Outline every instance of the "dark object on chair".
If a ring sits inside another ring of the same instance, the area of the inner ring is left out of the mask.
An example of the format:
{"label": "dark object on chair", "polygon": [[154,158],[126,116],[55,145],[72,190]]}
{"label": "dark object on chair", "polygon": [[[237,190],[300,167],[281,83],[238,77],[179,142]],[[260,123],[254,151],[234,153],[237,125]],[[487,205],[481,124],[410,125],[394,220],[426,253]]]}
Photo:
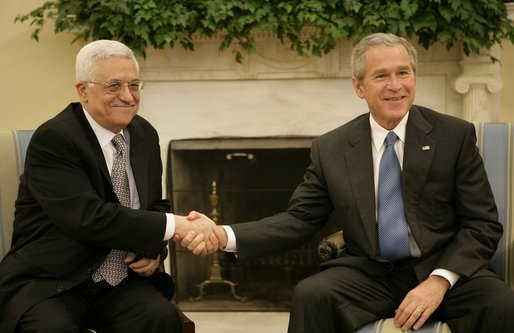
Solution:
{"label": "dark object on chair", "polygon": [[317,248],[318,254],[319,259],[323,262],[336,258],[339,256],[344,248],[345,244],[342,231],[338,231],[321,240]]}

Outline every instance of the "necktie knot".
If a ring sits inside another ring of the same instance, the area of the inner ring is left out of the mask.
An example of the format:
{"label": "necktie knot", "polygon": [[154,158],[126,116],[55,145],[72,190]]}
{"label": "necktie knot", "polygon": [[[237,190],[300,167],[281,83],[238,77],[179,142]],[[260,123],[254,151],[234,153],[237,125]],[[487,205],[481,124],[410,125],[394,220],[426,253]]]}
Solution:
{"label": "necktie knot", "polygon": [[398,137],[397,136],[393,131],[389,131],[387,135],[385,141],[387,146],[393,145],[396,141]]}
{"label": "necktie knot", "polygon": [[118,134],[111,140],[113,144],[116,151],[116,153],[121,154],[125,153],[126,149],[125,142],[123,136],[120,134]]}

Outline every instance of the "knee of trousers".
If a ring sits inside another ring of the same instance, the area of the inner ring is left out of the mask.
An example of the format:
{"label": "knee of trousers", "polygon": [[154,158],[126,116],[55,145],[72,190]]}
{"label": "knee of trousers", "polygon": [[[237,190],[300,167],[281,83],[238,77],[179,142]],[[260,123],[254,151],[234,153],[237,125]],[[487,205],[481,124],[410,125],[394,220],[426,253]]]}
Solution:
{"label": "knee of trousers", "polygon": [[180,332],[180,316],[174,305],[168,302],[147,302],[140,307],[140,312],[137,317],[140,322],[144,323],[149,332]]}
{"label": "knee of trousers", "polygon": [[481,304],[483,305],[483,310],[488,317],[497,318],[497,319],[504,318],[510,321],[510,322],[514,322],[514,293],[509,293],[492,295],[485,300],[481,300]]}
{"label": "knee of trousers", "polygon": [[326,284],[320,283],[315,279],[307,278],[300,281],[295,287],[293,296],[292,303],[308,305],[317,307],[317,306],[330,304],[332,299],[333,294],[331,291],[331,287]]}
{"label": "knee of trousers", "polygon": [[177,319],[179,315],[175,307],[171,303],[167,302],[150,302],[150,301],[143,304],[145,305],[140,307],[140,312],[141,311],[154,318],[159,319],[167,319],[177,317]]}
{"label": "knee of trousers", "polygon": [[27,332],[50,333],[68,333],[74,331],[77,329],[74,324],[70,322],[59,316],[48,316],[35,321],[26,322],[21,320],[18,324],[16,332]]}

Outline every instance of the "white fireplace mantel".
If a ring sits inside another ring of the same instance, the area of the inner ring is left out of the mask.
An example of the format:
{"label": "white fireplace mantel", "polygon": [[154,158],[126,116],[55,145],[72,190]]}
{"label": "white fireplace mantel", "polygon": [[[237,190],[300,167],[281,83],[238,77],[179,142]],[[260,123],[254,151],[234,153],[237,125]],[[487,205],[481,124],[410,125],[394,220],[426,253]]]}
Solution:
{"label": "white fireplace mantel", "polygon": [[[269,33],[257,33],[257,52],[249,56],[245,55],[242,65],[236,62],[230,49],[221,54],[218,50],[220,38],[196,39],[194,52],[184,50],[178,47],[171,50],[150,50],[146,60],[141,62],[141,76],[145,83],[140,113],[158,129],[164,158],[170,140],[227,136],[252,137],[295,135],[316,136],[335,128],[367,110],[365,103],[356,96],[351,85],[351,74],[349,60],[352,42],[340,41],[334,50],[324,57],[304,58],[296,55]],[[498,93],[502,86],[497,64],[492,64],[488,55],[464,56],[459,46],[448,51],[443,45],[435,45],[428,50],[418,47],[419,57],[416,103],[442,112],[473,121],[494,121],[498,119]]]}

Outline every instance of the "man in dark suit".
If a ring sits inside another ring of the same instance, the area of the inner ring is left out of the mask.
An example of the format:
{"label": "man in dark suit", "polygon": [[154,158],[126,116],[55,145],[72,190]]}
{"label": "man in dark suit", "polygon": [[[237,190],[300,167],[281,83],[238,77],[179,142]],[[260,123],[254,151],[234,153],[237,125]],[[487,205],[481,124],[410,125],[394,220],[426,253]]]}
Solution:
{"label": "man in dark suit", "polygon": [[[446,321],[454,332],[514,332],[514,295],[507,285],[493,272],[489,264],[502,233],[493,196],[476,143],[475,129],[471,123],[413,104],[416,89],[417,53],[407,40],[391,34],[373,34],[363,39],[352,51],[353,84],[356,94],[367,102],[369,112],[314,140],[311,151],[311,162],[301,183],[293,194],[286,212],[257,221],[223,226],[227,236],[220,242],[226,251],[232,251],[241,259],[283,251],[303,243],[324,226],[331,214],[337,214],[347,244],[341,256],[322,265],[320,272],[300,282],[295,289],[290,314],[289,333],[349,333],[369,322],[382,318],[393,317],[397,327],[419,329],[429,317]],[[395,161],[398,176],[397,187],[386,181],[389,168],[382,168],[382,160]],[[181,243],[193,250],[198,243],[187,236]],[[204,215],[190,214],[190,220]]]}
{"label": "man in dark suit", "polygon": [[192,231],[199,246],[197,254],[218,246],[214,223],[202,220],[200,224],[188,222],[184,217],[171,214],[169,202],[161,197],[162,166],[157,132],[147,121],[137,115],[143,82],[139,80],[139,66],[131,50],[120,42],[101,40],[84,45],[76,57],[76,88],[81,102],[71,104],[36,130],[27,151],[25,171],[21,177],[15,215],[12,248],[0,264],[0,329],[1,333],[20,332],[77,332],[87,327],[103,332],[180,332],[178,314],[170,301],[174,291],[172,278],[160,269],[166,254],[166,242],[175,234],[184,236]]}

